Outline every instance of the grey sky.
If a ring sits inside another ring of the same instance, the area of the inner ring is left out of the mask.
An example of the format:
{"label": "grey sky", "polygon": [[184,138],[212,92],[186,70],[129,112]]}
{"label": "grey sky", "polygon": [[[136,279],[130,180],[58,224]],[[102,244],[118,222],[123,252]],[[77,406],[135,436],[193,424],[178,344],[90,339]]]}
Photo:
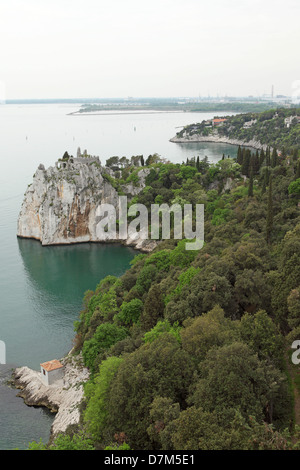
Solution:
{"label": "grey sky", "polygon": [[241,95],[269,93],[273,83],[276,94],[292,94],[292,84],[300,78],[298,47],[300,43],[299,15],[300,11],[300,0],[153,0],[149,1],[139,0],[0,0],[0,80],[6,84],[6,98],[55,98],[173,96]]}

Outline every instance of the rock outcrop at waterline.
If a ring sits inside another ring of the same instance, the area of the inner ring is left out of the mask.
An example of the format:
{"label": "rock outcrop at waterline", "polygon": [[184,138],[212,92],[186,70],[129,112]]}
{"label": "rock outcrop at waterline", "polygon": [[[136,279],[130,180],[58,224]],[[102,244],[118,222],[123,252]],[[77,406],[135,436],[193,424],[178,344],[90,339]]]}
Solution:
{"label": "rock outcrop at waterline", "polygon": [[197,134],[191,134],[193,135],[186,134],[181,137],[175,136],[169,140],[170,142],[177,143],[188,143],[201,142],[220,143],[234,145],[239,146],[249,147],[260,150],[262,149],[266,150],[268,146],[262,144],[258,141],[254,140],[250,140],[246,142],[236,139],[231,139],[224,136],[220,136],[216,133],[205,136]]}
{"label": "rock outcrop at waterline", "polygon": [[[96,228],[98,221],[97,210],[101,204],[109,204],[115,206],[118,220],[118,208],[119,196],[117,191],[111,183],[112,170],[101,165],[98,157],[80,157],[70,158],[66,161],[58,161],[55,166],[47,169],[41,164],[34,175],[32,184],[28,186],[18,219],[17,230],[17,236],[23,238],[32,238],[38,240],[44,245],[71,244],[75,243],[103,241],[98,239]],[[150,170],[142,167],[138,172],[138,184],[126,184],[122,186],[122,193],[130,199],[145,188],[145,180]],[[148,252],[154,249],[156,242],[151,240],[143,240],[138,238],[134,239],[121,240],[122,243],[142,251]],[[119,241],[107,239],[105,241],[114,242]]]}
{"label": "rock outcrop at waterline", "polygon": [[66,431],[69,426],[78,424],[80,419],[80,413],[79,406],[84,396],[83,383],[89,380],[89,371],[82,364],[81,357],[69,355],[60,360],[64,367],[64,378],[55,382],[49,386],[45,385],[42,380],[40,372],[31,369],[25,366],[15,369],[13,380],[14,384],[20,391],[17,396],[21,397],[28,406],[37,406],[46,407],[56,414],[51,429],[51,439],[55,438],[58,434]]}

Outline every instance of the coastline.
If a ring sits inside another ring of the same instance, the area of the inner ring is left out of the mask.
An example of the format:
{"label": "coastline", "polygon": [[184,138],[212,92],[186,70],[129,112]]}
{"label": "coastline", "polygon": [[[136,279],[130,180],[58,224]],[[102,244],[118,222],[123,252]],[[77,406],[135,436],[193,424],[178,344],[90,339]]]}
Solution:
{"label": "coastline", "polygon": [[196,142],[194,143],[200,142],[221,143],[233,145],[238,146],[248,147],[259,150],[263,149],[265,151],[268,146],[264,144],[262,144],[258,141],[253,140],[246,142],[236,139],[230,139],[223,136],[222,137],[217,135],[209,136],[196,136],[192,136],[180,137],[172,137],[169,141],[173,143],[191,143]]}
{"label": "coastline", "polygon": [[132,115],[151,114],[180,113],[184,113],[187,111],[181,110],[148,110],[150,111],[145,110],[137,111],[139,110],[134,111],[126,110],[122,111],[108,110],[107,111],[93,112],[81,112],[77,111],[69,113],[66,115],[79,116],[88,116],[93,115],[91,116],[100,115]]}
{"label": "coastline", "polygon": [[64,367],[64,375],[63,379],[59,380],[48,386],[43,383],[41,377],[41,372],[36,371],[31,369],[26,366],[16,368],[13,373],[12,381],[15,387],[20,390],[17,396],[23,398],[24,402],[27,406],[42,407],[48,408],[52,412],[56,414],[50,430],[50,442],[54,440],[57,435],[66,431],[69,426],[79,424],[80,416],[79,406],[83,399],[84,395],[83,383],[89,379],[89,373],[88,369],[84,367],[81,356],[73,356],[71,350],[68,355],[60,360]]}
{"label": "coastline", "polygon": [[58,246],[65,246],[72,245],[93,243],[94,244],[118,244],[127,247],[132,248],[137,251],[144,253],[150,253],[156,248],[159,243],[159,241],[148,239],[130,239],[124,240],[118,239],[114,240],[110,239],[104,240],[83,240],[75,239],[71,241],[61,241],[44,244],[40,238],[32,236],[25,236],[17,234],[17,238],[22,239],[34,240],[40,243],[45,247]]}
{"label": "coastline", "polygon": [[[70,426],[75,426],[79,424],[81,418],[80,405],[84,397],[84,384],[89,380],[90,374],[89,370],[84,366],[81,355],[73,355],[73,349],[68,354],[59,360],[64,365],[64,375],[63,379],[59,380],[48,386],[44,384],[40,371],[34,370],[26,366],[15,367],[12,373],[11,383],[18,391],[16,396],[22,398],[26,406],[46,408],[55,415],[53,422],[50,429],[50,433],[48,444],[51,444],[59,434],[65,433]],[[154,250],[158,243],[157,241],[140,239],[132,240],[126,240],[84,241],[76,241],[45,245],[37,237],[25,237],[17,235],[17,238],[30,239],[40,243],[44,246],[66,245],[88,243],[115,244],[130,247],[138,252],[148,253]]]}

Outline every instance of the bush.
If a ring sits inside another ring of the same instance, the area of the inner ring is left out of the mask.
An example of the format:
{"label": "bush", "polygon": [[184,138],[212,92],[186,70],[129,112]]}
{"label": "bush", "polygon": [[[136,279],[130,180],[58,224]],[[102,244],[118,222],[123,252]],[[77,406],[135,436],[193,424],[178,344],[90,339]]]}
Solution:
{"label": "bush", "polygon": [[144,342],[152,342],[160,335],[165,333],[169,333],[173,335],[180,343],[181,341],[180,332],[180,328],[178,324],[179,323],[174,323],[173,327],[168,320],[164,320],[166,321],[158,321],[155,327],[152,328],[149,332],[145,333],[144,338]]}
{"label": "bush", "polygon": [[300,194],[300,178],[297,179],[297,180],[291,183],[290,184],[288,188],[289,195],[290,194]]}
{"label": "bush", "polygon": [[98,355],[106,351],[113,345],[119,341],[123,340],[128,335],[127,331],[124,327],[120,327],[114,324],[109,323],[105,323],[98,326],[94,335],[91,339],[84,342],[82,353],[83,354],[84,364],[93,372],[95,372],[95,361]]}
{"label": "bush", "polygon": [[117,320],[126,325],[129,325],[135,323],[139,320],[143,307],[143,302],[139,299],[135,298],[128,302],[123,302],[120,309],[120,313],[116,316]]}

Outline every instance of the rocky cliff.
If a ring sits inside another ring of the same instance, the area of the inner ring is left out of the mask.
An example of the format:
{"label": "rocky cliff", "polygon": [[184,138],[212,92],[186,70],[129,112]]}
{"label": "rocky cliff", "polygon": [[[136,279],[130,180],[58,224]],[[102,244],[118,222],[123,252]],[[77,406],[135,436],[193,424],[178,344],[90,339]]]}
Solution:
{"label": "rocky cliff", "polygon": [[[96,226],[99,221],[97,210],[101,204],[112,204],[116,209],[118,219],[118,210],[119,196],[117,191],[111,182],[111,170],[102,166],[98,158],[82,157],[57,162],[54,167],[45,168],[41,164],[34,175],[32,184],[28,186],[18,219],[17,230],[17,237],[38,239],[43,245],[66,244],[85,242],[101,242],[97,236]],[[130,184],[122,186],[122,193],[126,195],[128,199],[142,191],[145,186],[145,179],[150,170],[141,168],[138,173],[139,183],[134,185]],[[148,240],[125,240],[121,243],[132,246],[142,251],[151,251],[155,246],[155,242]],[[117,241],[107,239],[106,241]]]}
{"label": "rocky cliff", "polygon": [[89,371],[84,367],[80,356],[73,357],[71,353],[61,360],[64,367],[64,377],[51,385],[47,386],[42,382],[41,373],[26,367],[17,368],[14,372],[14,385],[20,390],[17,396],[20,396],[28,406],[41,406],[49,408],[52,412],[56,413],[51,429],[51,439],[55,438],[59,433],[65,432],[68,426],[79,424],[80,416],[79,406],[84,396],[83,384],[89,379]]}

